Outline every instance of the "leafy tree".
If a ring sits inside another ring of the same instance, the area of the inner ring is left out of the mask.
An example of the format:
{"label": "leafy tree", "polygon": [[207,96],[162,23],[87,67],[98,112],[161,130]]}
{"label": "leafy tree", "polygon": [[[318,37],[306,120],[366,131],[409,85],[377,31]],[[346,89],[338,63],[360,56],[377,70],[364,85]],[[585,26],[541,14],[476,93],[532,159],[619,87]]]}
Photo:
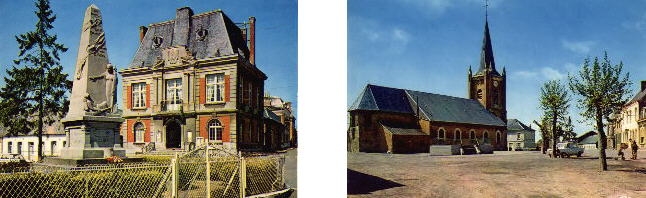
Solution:
{"label": "leafy tree", "polygon": [[[540,106],[543,111],[543,117],[549,124],[550,137],[551,142],[552,156],[556,156],[556,143],[559,136],[557,132],[561,130],[558,125],[559,121],[565,120],[564,119],[567,114],[567,111],[569,107],[568,103],[570,99],[567,90],[566,86],[562,84],[559,80],[552,80],[545,83],[541,89]],[[547,127],[544,124],[543,127]]]}
{"label": "leafy tree", "polygon": [[35,30],[24,33],[15,37],[19,45],[19,58],[14,61],[15,65],[7,72],[9,76],[4,78],[6,85],[0,89],[0,122],[12,135],[25,134],[34,130],[38,137],[38,160],[42,159],[42,140],[43,124],[51,124],[62,117],[67,111],[69,101],[64,94],[71,88],[72,82],[67,79],[67,74],[62,73],[59,54],[68,50],[61,44],[57,43],[57,36],[49,33],[56,18],[51,9],[48,0],[38,0],[35,4],[37,9],[35,13],[38,19]]}
{"label": "leafy tree", "polygon": [[599,150],[600,167],[603,171],[607,170],[606,154],[605,150],[607,146],[607,138],[604,129],[604,118],[607,124],[611,122],[610,114],[618,112],[628,99],[628,88],[631,84],[629,80],[629,73],[622,74],[623,62],[616,65],[612,65],[608,57],[607,52],[604,52],[603,60],[599,60],[596,56],[591,63],[590,58],[585,58],[583,66],[577,75],[569,76],[569,87],[575,94],[581,96],[578,100],[578,107],[583,110],[580,114],[588,120],[594,121],[599,135],[599,141],[600,145]]}

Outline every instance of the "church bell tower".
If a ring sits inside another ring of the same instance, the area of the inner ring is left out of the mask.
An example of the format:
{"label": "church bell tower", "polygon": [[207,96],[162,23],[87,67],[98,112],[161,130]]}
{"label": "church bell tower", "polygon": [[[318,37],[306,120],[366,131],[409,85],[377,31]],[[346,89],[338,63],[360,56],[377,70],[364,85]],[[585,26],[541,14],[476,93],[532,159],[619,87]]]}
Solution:
{"label": "church bell tower", "polygon": [[505,122],[507,121],[506,112],[506,72],[504,68],[501,75],[496,69],[495,63],[487,19],[485,19],[484,37],[481,51],[480,64],[478,71],[474,74],[472,72],[470,66],[468,72],[468,97],[481,103],[485,108]]}

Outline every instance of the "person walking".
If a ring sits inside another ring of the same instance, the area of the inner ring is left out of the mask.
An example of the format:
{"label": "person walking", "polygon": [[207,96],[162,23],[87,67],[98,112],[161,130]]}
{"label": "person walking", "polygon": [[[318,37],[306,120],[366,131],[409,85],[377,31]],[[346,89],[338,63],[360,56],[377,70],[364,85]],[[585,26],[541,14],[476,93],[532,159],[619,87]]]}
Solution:
{"label": "person walking", "polygon": [[636,160],[637,158],[638,145],[637,145],[636,141],[631,139],[630,142],[631,140],[631,145],[632,155],[631,159]]}

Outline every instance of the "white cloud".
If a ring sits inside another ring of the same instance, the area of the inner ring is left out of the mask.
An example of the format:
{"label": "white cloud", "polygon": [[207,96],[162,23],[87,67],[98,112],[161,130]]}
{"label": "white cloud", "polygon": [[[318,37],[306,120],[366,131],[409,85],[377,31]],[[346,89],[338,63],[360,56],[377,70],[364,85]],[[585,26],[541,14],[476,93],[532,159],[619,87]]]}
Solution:
{"label": "white cloud", "polygon": [[518,77],[524,79],[529,78],[533,78],[537,76],[537,74],[536,72],[528,71],[518,71],[511,74],[515,77]]}
{"label": "white cloud", "polygon": [[399,28],[394,28],[392,31],[392,36],[395,41],[398,41],[408,43],[408,42],[410,38],[410,34],[404,30],[403,30]]}
{"label": "white cloud", "polygon": [[591,41],[572,41],[562,40],[562,45],[564,48],[574,52],[583,54],[587,54],[596,43],[597,42]]}
{"label": "white cloud", "polygon": [[557,80],[565,78],[567,74],[561,72],[557,70],[550,67],[545,67],[541,69],[541,74],[542,74],[544,78],[551,80]]}

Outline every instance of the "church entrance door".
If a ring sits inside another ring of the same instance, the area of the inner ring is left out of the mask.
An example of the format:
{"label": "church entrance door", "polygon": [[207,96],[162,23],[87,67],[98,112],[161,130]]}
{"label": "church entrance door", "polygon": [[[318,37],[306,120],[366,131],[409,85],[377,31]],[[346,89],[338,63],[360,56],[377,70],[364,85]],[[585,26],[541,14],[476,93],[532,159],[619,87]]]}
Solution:
{"label": "church entrance door", "polygon": [[172,121],[167,123],[166,128],[166,148],[181,148],[181,126],[176,122]]}

